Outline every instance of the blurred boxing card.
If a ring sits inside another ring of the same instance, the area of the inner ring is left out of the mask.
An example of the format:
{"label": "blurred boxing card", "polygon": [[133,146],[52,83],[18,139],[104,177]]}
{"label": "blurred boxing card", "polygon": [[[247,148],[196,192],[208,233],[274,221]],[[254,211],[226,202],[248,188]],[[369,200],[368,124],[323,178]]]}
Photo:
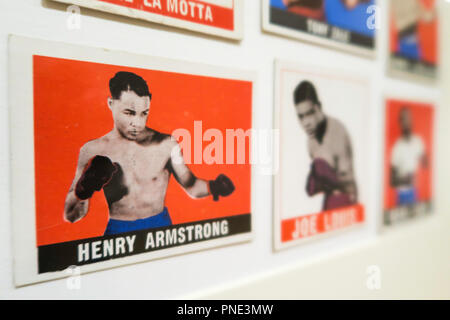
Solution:
{"label": "blurred boxing card", "polygon": [[307,67],[293,63],[276,61],[276,96],[275,105],[277,118],[274,125],[280,130],[279,170],[275,178],[275,249],[282,249],[310,239],[315,239],[324,235],[346,230],[365,222],[365,204],[368,184],[367,169],[367,109],[370,104],[368,82],[362,77],[347,71],[326,71],[322,68]]}
{"label": "blurred boxing card", "polygon": [[390,8],[390,26],[389,30],[390,44],[389,72],[394,75],[407,76],[417,79],[428,80],[434,81],[438,75],[439,58],[438,55],[439,50],[438,31],[439,26],[438,11],[438,1],[434,0],[389,0]]}
{"label": "blurred boxing card", "polygon": [[434,108],[432,104],[408,101],[389,99],[386,103],[384,170],[384,210],[383,221],[384,225],[393,225],[403,221],[430,213],[432,209],[433,195],[433,152]]}
{"label": "blurred boxing card", "polygon": [[375,0],[263,0],[263,24],[264,30],[286,36],[330,46],[366,56],[373,56],[376,43],[375,39],[376,31],[379,27],[379,9],[376,5]]}

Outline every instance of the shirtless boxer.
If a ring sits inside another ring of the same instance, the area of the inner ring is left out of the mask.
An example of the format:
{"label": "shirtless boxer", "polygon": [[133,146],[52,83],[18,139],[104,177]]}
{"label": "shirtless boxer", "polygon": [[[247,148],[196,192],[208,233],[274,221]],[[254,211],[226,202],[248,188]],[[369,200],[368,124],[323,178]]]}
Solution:
{"label": "shirtless boxer", "polygon": [[294,92],[294,101],[298,118],[301,125],[308,137],[308,148],[309,154],[312,160],[310,172],[306,184],[306,191],[310,197],[319,193],[324,193],[325,196],[323,206],[323,210],[329,210],[341,207],[353,205],[357,202],[357,189],[353,169],[353,162],[352,147],[350,139],[346,129],[340,121],[324,114],[314,86],[310,81],[303,81],[296,88]]}
{"label": "shirtless boxer", "polygon": [[83,218],[88,212],[90,199],[94,192],[103,189],[109,208],[109,220],[105,233],[107,235],[172,225],[171,219],[167,209],[164,205],[167,187],[171,174],[192,198],[200,198],[212,195],[216,202],[220,196],[228,196],[235,190],[230,178],[220,174],[215,180],[208,181],[197,178],[184,163],[178,143],[169,135],[158,132],[146,126],[152,96],[144,79],[137,75],[129,72],[118,72],[109,82],[111,96],[107,102],[114,120],[114,128],[104,136],[87,142],[80,150],[75,177],[66,198],[64,210],[64,216],[66,220],[73,223]]}
{"label": "shirtless boxer", "polygon": [[399,119],[399,123],[401,130],[401,135],[395,143],[392,150],[391,161],[391,174],[390,185],[396,189],[397,197],[396,201],[398,206],[412,207],[417,201],[417,193],[415,185],[415,177],[420,165],[426,167],[427,163],[424,144],[422,139],[417,135],[413,134],[412,129],[412,119],[410,110],[405,107],[400,110]]}

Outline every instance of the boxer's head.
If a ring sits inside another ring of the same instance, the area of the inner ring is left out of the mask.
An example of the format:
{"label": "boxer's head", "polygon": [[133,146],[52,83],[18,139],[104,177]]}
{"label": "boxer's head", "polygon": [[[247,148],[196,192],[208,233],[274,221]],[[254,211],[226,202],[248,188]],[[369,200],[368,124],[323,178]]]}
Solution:
{"label": "boxer's head", "polygon": [[318,98],[317,93],[314,86],[311,82],[307,81],[302,81],[296,88],[294,92],[294,102],[298,118],[301,125],[305,131],[310,137],[314,137],[317,131],[319,124],[323,121],[325,117],[323,113],[321,108],[321,104]]}
{"label": "boxer's head", "polygon": [[149,111],[151,96],[146,81],[141,77],[133,73],[120,71],[116,73],[114,77],[110,79],[109,84],[111,96],[108,100],[108,104],[112,112],[115,127],[122,136],[130,140],[137,140],[141,134],[145,129]]}
{"label": "boxer's head", "polygon": [[412,118],[410,110],[406,107],[404,107],[400,110],[399,115],[399,124],[403,135],[408,135],[411,133],[412,129]]}

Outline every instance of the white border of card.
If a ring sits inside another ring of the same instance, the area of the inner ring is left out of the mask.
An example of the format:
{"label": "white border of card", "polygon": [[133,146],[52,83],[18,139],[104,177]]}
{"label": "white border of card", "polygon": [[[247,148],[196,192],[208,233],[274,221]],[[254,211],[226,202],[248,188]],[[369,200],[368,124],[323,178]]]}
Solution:
{"label": "white border of card", "polygon": [[[234,30],[227,30],[190,21],[171,17],[159,14],[122,6],[97,0],[51,0],[54,1],[76,5],[83,7],[120,15],[170,26],[186,29],[212,35],[231,39],[240,40],[243,38],[244,21],[244,0],[203,0],[205,4],[209,3],[219,5],[231,1],[233,10],[234,20]],[[191,7],[186,4],[187,14],[190,14]]]}
{"label": "white border of card", "polygon": [[[337,81],[352,83],[358,83],[367,95],[367,103],[361,113],[364,119],[363,126],[366,125],[370,112],[370,81],[367,77],[356,71],[332,69],[280,60],[275,60],[275,67],[274,120],[274,130],[280,130],[282,118],[281,112],[282,108],[286,106],[286,98],[283,94],[283,72],[289,72],[301,75],[302,78],[310,76],[326,78],[330,78]],[[368,215],[369,211],[367,206],[368,188],[360,189],[361,193],[358,204],[363,206],[364,218],[362,221],[355,221],[348,225],[341,228],[332,228],[328,231],[320,233],[309,231],[307,236],[294,239],[284,243],[281,239],[282,216],[281,207],[281,193],[280,188],[282,184],[282,171],[287,169],[282,167],[283,161],[282,157],[283,155],[283,135],[281,131],[279,134],[280,140],[278,149],[279,161],[279,170],[274,176],[274,187],[273,191],[274,197],[274,221],[273,244],[276,251],[339,234],[348,232],[355,229],[360,228],[368,223],[369,219]],[[368,181],[369,177],[366,171],[362,170],[365,165],[354,165],[359,167],[359,171],[355,172],[357,181],[361,185],[363,181]],[[362,162],[367,164],[369,158],[367,155],[367,143],[363,145],[361,141],[358,143],[360,154],[359,160],[365,160]],[[317,212],[301,212],[301,214],[314,215],[324,212],[318,209]],[[368,141],[369,137],[367,133],[363,132],[360,138],[364,141]],[[293,220],[300,221],[299,217],[304,215],[302,215],[288,219]],[[306,167],[310,167],[309,159],[308,162],[303,164]],[[319,95],[323,88],[318,87]],[[331,214],[335,214],[334,210],[331,210]],[[364,148],[363,153],[361,153],[361,148]],[[290,94],[289,99],[293,99]]]}
{"label": "white border of card", "polygon": [[314,35],[314,34],[289,28],[275,24],[270,21],[270,0],[262,0],[262,26],[263,30],[272,33],[287,37],[305,41],[311,43],[320,45],[358,55],[370,58],[376,58],[377,40],[378,32],[375,32],[374,41],[374,45],[372,49],[368,49],[351,43],[344,43],[332,39]]}
{"label": "white border of card", "polygon": [[[252,72],[185,62],[122,52],[41,40],[10,35],[9,40],[9,79],[11,138],[11,211],[13,223],[14,275],[16,286],[20,286],[70,276],[65,270],[38,274],[38,249],[36,245],[35,208],[34,142],[33,105],[33,55],[38,55],[124,66],[134,67],[219,78],[249,81],[253,83],[252,111],[254,107],[255,95],[255,74]],[[139,262],[248,241],[253,237],[252,226],[251,231],[195,243],[186,244],[175,247],[98,262],[81,266],[81,273],[85,273]],[[253,215],[251,213],[250,224],[252,225]],[[252,203],[255,196],[252,191]]]}

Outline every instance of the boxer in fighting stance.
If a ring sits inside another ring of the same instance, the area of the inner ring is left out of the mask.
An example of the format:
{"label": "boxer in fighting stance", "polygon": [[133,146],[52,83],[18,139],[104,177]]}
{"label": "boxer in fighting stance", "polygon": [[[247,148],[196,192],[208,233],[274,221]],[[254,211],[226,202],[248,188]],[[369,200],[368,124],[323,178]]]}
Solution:
{"label": "boxer in fighting stance", "polygon": [[108,105],[112,113],[114,124],[113,130],[101,137],[87,142],[80,150],[75,177],[66,198],[64,210],[64,216],[66,220],[73,223],[83,218],[88,212],[90,199],[94,192],[103,189],[109,208],[109,221],[104,235],[107,235],[152,228],[168,226],[172,224],[170,216],[164,204],[169,179],[172,174],[178,182],[192,198],[200,198],[212,195],[216,202],[220,196],[229,196],[234,190],[234,186],[229,178],[221,174],[214,180],[207,181],[197,178],[184,163],[179,145],[172,136],[158,132],[146,126],[152,96],[145,80],[136,74],[128,72],[118,72],[109,82],[111,96],[108,100]]}
{"label": "boxer in fighting stance", "polygon": [[307,179],[306,187],[307,195],[312,196],[323,192],[325,196],[322,210],[329,210],[355,204],[357,201],[357,188],[354,175],[353,164],[352,145],[346,129],[342,123],[336,119],[326,115],[324,113],[314,85],[308,81],[303,81],[296,88],[294,92],[294,101],[297,114],[300,124],[305,131],[308,137],[308,148],[309,154],[312,160],[310,172]]}
{"label": "boxer in fighting stance", "polygon": [[425,169],[427,166],[427,162],[424,144],[422,138],[412,133],[412,118],[410,110],[404,107],[400,110],[398,122],[401,129],[401,135],[395,143],[392,150],[391,159],[391,164],[390,185],[396,189],[397,199],[396,201],[398,206],[413,207],[417,200],[417,193],[415,185],[417,171],[421,164]]}

